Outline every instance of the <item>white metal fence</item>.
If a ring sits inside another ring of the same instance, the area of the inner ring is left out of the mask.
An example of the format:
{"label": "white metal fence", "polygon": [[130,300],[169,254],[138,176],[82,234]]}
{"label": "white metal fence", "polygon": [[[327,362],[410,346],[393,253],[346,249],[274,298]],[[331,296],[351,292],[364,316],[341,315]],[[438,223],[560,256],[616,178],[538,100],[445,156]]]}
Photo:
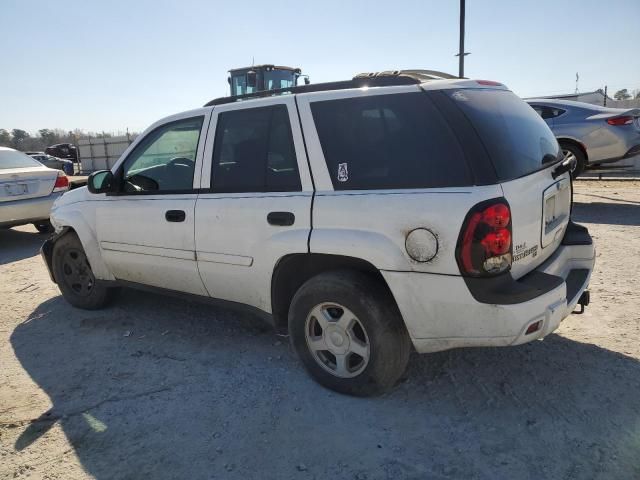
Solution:
{"label": "white metal fence", "polygon": [[134,140],[135,136],[128,134],[124,136],[95,138],[91,137],[78,140],[78,154],[80,163],[81,173],[90,173],[97,170],[106,169],[110,169],[122,154]]}

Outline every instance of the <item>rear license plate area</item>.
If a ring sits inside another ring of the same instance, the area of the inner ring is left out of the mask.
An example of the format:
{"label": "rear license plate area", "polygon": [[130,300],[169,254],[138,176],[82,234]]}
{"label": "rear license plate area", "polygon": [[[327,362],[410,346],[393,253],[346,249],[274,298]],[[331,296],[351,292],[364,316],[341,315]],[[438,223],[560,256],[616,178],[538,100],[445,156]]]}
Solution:
{"label": "rear license plate area", "polygon": [[25,184],[12,184],[4,185],[5,191],[8,197],[9,196],[13,196],[22,195],[28,193],[28,186],[25,182]]}
{"label": "rear license plate area", "polygon": [[544,191],[543,198],[543,207],[541,241],[542,248],[552,244],[562,232],[568,222],[570,211],[570,179],[562,179],[549,187]]}

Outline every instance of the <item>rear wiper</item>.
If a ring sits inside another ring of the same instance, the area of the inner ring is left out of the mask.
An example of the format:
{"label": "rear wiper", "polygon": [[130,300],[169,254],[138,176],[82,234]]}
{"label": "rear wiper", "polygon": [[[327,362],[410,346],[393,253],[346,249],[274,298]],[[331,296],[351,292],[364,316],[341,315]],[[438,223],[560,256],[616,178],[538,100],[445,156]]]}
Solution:
{"label": "rear wiper", "polygon": [[567,172],[574,170],[576,165],[576,158],[566,159],[555,168],[552,173],[552,177],[554,180],[561,175]]}

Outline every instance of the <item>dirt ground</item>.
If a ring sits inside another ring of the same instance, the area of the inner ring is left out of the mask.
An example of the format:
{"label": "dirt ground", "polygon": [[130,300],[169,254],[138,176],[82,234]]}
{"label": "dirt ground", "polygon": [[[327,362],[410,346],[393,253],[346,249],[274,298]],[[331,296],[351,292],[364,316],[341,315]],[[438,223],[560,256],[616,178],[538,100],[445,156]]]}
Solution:
{"label": "dirt ground", "polygon": [[254,318],[209,306],[128,290],[108,310],[92,312],[77,310],[64,303],[37,253],[43,239],[31,226],[0,232],[0,478],[60,479],[384,479],[640,479],[640,182],[577,182],[574,215],[578,222],[587,224],[597,244],[598,258],[591,285],[592,303],[584,315],[572,315],[549,338],[518,347],[498,349],[468,349],[412,357],[407,381],[385,397],[366,399],[350,398],[322,389],[307,376],[286,342]]}

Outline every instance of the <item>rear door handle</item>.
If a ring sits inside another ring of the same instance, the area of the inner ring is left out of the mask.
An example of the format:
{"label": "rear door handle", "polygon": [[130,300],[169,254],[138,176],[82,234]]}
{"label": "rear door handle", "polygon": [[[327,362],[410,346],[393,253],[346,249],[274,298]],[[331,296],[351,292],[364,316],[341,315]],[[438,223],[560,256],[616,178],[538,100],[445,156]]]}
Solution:
{"label": "rear door handle", "polygon": [[289,226],[293,225],[295,221],[295,217],[293,213],[289,212],[270,212],[267,216],[267,220],[269,224],[273,225],[282,226]]}
{"label": "rear door handle", "polygon": [[182,222],[185,220],[186,216],[185,212],[182,210],[168,210],[165,214],[165,219],[169,222]]}

